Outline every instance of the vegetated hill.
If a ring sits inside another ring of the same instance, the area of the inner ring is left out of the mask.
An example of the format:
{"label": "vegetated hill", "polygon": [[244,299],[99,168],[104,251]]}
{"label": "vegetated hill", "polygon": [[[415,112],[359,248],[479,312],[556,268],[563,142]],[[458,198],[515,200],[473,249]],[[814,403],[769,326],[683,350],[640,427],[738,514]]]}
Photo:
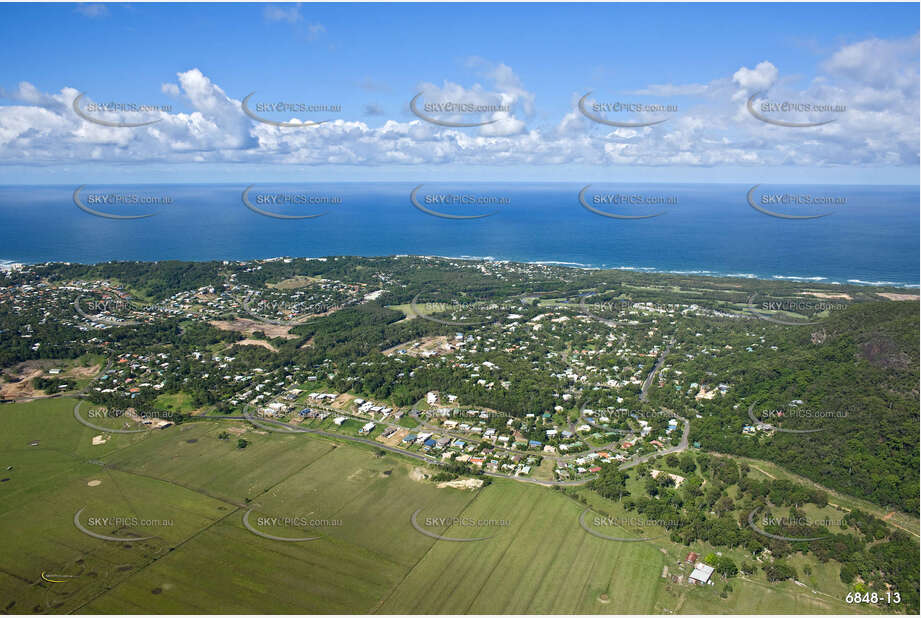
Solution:
{"label": "vegetated hill", "polygon": [[[714,363],[713,370],[720,379],[734,383],[732,395],[696,405],[703,418],[694,421],[691,440],[702,442],[702,448],[774,461],[792,471],[831,488],[885,506],[916,513],[919,507],[917,480],[919,473],[919,319],[917,302],[875,302],[853,305],[817,326],[771,326],[757,351],[738,350]],[[803,400],[800,410],[833,416],[822,418],[788,415],[784,420],[764,419],[784,429],[819,430],[811,433],[781,432],[751,436],[742,435],[742,426],[753,424],[747,410],[755,403],[755,411],[782,409],[794,400]]]}

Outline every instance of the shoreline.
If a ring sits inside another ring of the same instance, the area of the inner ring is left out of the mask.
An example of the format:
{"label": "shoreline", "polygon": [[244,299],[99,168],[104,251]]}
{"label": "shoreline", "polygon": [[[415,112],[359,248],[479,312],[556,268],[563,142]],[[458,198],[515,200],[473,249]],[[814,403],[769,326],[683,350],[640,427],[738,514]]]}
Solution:
{"label": "shoreline", "polygon": [[843,281],[819,275],[808,276],[776,274],[768,276],[751,273],[725,272],[702,269],[676,270],[667,270],[646,266],[620,266],[596,265],[577,262],[554,260],[519,260],[499,258],[492,256],[453,256],[410,254],[393,254],[391,255],[295,256],[280,256],[246,259],[234,259],[192,260],[181,259],[155,260],[141,260],[127,259],[96,262],[62,261],[51,261],[31,262],[0,258],[0,272],[6,272],[18,266],[34,266],[52,264],[76,264],[91,266],[113,262],[155,263],[169,261],[196,263],[217,262],[225,261],[242,263],[274,261],[285,259],[296,259],[313,260],[337,257],[354,257],[370,259],[379,258],[398,258],[402,257],[464,261],[471,262],[487,262],[549,266],[594,271],[616,271],[668,275],[680,275],[721,279],[741,279],[771,282],[786,282],[838,286],[849,286],[909,289],[921,289],[921,283],[914,283],[883,281],[868,281],[856,278],[850,278]]}

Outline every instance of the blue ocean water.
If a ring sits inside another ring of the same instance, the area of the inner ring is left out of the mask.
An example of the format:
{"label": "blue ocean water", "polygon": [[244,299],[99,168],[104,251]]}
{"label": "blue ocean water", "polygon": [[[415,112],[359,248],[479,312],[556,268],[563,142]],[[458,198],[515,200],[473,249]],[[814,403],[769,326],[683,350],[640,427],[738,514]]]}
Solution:
{"label": "blue ocean water", "polygon": [[[450,220],[424,213],[409,201],[414,183],[292,184],[257,184],[248,195],[252,206],[276,214],[324,213],[318,218],[289,221],[260,215],[244,205],[241,195],[246,185],[88,185],[80,193],[81,203],[97,211],[124,214],[157,213],[145,219],[115,220],[91,215],[74,204],[74,186],[0,186],[0,260],[30,263],[56,261],[91,263],[112,260],[199,260],[250,259],[282,256],[379,255],[403,254],[485,258],[603,268],[617,268],[761,278],[794,278],[827,282],[917,286],[919,282],[919,187],[765,185],[757,188],[756,203],[775,212],[802,214],[835,213],[812,220],[791,220],[765,215],[751,207],[746,199],[750,185],[669,184],[593,185],[586,195],[588,204],[605,212],[639,214],[666,213],[658,217],[635,220],[613,219],[591,212],[579,203],[580,184],[490,184],[427,183],[417,192],[417,201],[425,208],[451,214],[494,214],[474,220]],[[167,197],[173,202],[153,206],[100,204],[99,195],[108,194]],[[799,206],[759,200],[761,195],[832,196],[834,205]],[[342,201],[332,205],[292,204],[272,205],[266,197],[285,199],[297,196],[322,196]],[[633,201],[665,198],[667,205],[609,205],[595,199],[612,193]],[[506,202],[484,206],[469,204],[439,204],[439,195],[468,200],[484,198]]]}

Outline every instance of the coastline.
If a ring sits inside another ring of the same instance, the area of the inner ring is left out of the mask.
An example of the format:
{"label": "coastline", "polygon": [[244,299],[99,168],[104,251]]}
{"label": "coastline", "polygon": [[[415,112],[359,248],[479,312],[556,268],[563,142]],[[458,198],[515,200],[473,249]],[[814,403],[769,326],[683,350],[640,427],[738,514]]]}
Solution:
{"label": "coastline", "polygon": [[[723,272],[711,270],[670,270],[647,266],[637,266],[621,265],[615,266],[599,265],[553,260],[522,260],[498,258],[491,256],[453,256],[410,254],[394,254],[392,255],[358,255],[354,257],[367,258],[400,257],[453,260],[475,262],[513,263],[566,268],[574,268],[582,270],[639,272],[651,274],[676,275],[716,278],[743,279],[778,282],[783,281],[810,284],[910,289],[921,289],[921,283],[892,282],[888,281],[867,281],[855,278],[849,278],[843,281],[818,275],[783,275],[779,274],[763,275],[752,273]],[[88,263],[73,261],[52,261],[32,262],[0,258],[0,272],[5,272],[19,266],[32,266],[44,264],[71,264],[94,265],[112,261],[141,262],[174,261],[196,263],[222,260],[110,260]],[[239,262],[259,262],[283,259],[303,259],[307,260],[334,257],[335,256],[276,256],[248,259],[232,259],[226,261]]]}

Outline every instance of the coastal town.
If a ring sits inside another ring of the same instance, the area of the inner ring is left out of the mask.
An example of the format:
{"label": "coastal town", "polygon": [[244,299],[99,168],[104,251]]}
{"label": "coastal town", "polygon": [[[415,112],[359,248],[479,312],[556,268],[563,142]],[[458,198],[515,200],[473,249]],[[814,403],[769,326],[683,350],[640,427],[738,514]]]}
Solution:
{"label": "coastal town", "polygon": [[[584,292],[515,294],[498,302],[456,302],[435,290],[430,300],[388,304],[387,299],[407,286],[406,274],[383,267],[358,279],[300,275],[266,283],[272,272],[306,266],[319,270],[338,268],[338,258],[280,259],[214,264],[219,281],[142,301],[134,290],[115,279],[74,279],[40,276],[42,265],[7,267],[5,277],[22,282],[0,286],[0,298],[13,320],[2,334],[18,338],[23,358],[83,356],[99,375],[68,379],[72,374],[34,360],[6,373],[0,392],[9,401],[81,392],[112,407],[163,410],[192,417],[241,417],[243,412],[306,429],[357,436],[434,461],[461,464],[471,470],[548,483],[578,483],[592,479],[607,465],[630,466],[668,452],[701,447],[700,440],[688,441],[689,420],[733,391],[732,381],[708,369],[721,356],[770,350],[760,320],[753,320],[744,303],[668,302],[617,299],[597,302]],[[403,316],[394,324],[412,326],[417,331],[355,359],[310,354],[312,363],[291,352],[314,351],[315,337],[294,335],[305,324],[382,303]],[[396,258],[395,263],[440,264],[498,281],[554,279],[567,286],[572,269],[508,263]],[[127,328],[131,332],[172,322],[187,334],[210,328],[201,343],[154,345],[108,336]],[[715,344],[706,324],[713,319],[750,325]],[[775,427],[763,421],[741,424],[740,435],[770,440]],[[420,392],[419,398],[375,395],[368,383],[386,375],[388,393]],[[44,334],[65,329],[73,335],[55,340],[53,353]],[[535,387],[540,396],[530,403],[513,396]],[[737,401],[731,405],[744,422],[746,408]],[[421,384],[456,386],[419,390]],[[658,404],[648,402],[649,390],[656,391]],[[513,400],[511,407],[482,404]]]}
{"label": "coastal town", "polygon": [[[571,513],[552,526],[553,534],[578,534],[606,543],[654,542],[665,557],[655,581],[677,595],[703,590],[723,600],[758,571],[760,585],[810,581],[806,566],[787,562],[794,546],[773,538],[785,534],[835,535],[811,550],[856,574],[883,582],[908,573],[903,567],[886,574],[861,554],[840,550],[881,533],[900,553],[911,541],[897,535],[903,526],[854,509],[843,519],[860,537],[811,525],[789,531],[776,516],[755,521],[759,509],[800,508],[835,515],[826,490],[776,477],[780,460],[796,460],[804,477],[818,455],[842,446],[861,411],[815,389],[829,360],[796,355],[823,352],[831,331],[829,313],[766,312],[750,300],[758,294],[786,307],[807,296],[901,312],[888,290],[782,283],[765,292],[759,283],[693,277],[601,272],[555,266],[412,256],[382,258],[290,258],[202,263],[35,264],[6,269],[0,276],[0,411],[61,404],[63,423],[82,435],[80,449],[98,477],[140,465],[113,462],[115,448],[147,449],[196,467],[198,451],[218,458],[204,473],[246,477],[253,461],[263,481],[236,488],[225,506],[243,510],[241,528],[272,543],[282,538],[261,524],[275,515],[246,519],[272,497],[267,475],[278,466],[309,470],[286,500],[308,499],[303,484],[314,478],[330,491],[349,493],[366,481],[390,496],[385,538],[402,530],[443,543],[464,539],[462,529],[441,536],[432,524],[419,523],[405,497],[429,490],[433,510],[454,500],[450,492],[514,501],[511,491],[537,491],[528,500],[562,500],[550,512]],[[768,320],[779,313],[785,321],[809,319],[809,328],[799,330]],[[791,361],[799,366],[796,380],[784,375]],[[32,450],[44,444],[42,436],[23,442]],[[329,463],[314,469],[312,451]],[[86,487],[106,486],[107,480],[90,478]],[[800,437],[822,430],[821,443]],[[202,487],[205,496],[216,490],[208,479]]]}

